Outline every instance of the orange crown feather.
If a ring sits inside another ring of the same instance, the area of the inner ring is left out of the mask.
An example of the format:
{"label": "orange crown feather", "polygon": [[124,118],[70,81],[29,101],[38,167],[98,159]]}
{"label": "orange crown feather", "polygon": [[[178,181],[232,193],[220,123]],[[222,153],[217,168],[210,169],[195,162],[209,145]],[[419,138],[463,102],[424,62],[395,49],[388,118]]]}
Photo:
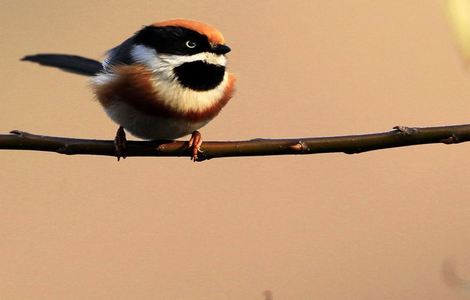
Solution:
{"label": "orange crown feather", "polygon": [[187,28],[197,32],[208,37],[209,41],[214,44],[225,44],[225,40],[221,32],[212,26],[197,21],[184,19],[175,19],[173,20],[169,20],[160,22],[152,23],[153,26],[161,27],[166,26],[177,26]]}

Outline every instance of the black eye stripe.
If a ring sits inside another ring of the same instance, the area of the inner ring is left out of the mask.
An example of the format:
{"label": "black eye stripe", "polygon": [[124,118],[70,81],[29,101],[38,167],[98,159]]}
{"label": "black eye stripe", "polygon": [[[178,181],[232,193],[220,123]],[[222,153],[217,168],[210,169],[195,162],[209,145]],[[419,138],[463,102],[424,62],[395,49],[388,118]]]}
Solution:
{"label": "black eye stripe", "polygon": [[[190,55],[211,50],[211,46],[206,36],[192,30],[186,28],[174,26],[159,27],[151,26],[147,26],[135,34],[134,41],[137,44],[141,44],[154,49],[160,53],[183,55]],[[195,46],[191,48],[187,44],[188,41],[194,42]]]}

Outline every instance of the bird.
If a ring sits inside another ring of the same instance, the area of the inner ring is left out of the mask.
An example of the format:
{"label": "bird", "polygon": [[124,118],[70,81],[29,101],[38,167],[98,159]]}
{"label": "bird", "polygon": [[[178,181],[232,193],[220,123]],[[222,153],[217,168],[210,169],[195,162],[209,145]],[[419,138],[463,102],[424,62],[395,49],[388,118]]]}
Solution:
{"label": "bird", "polygon": [[202,22],[186,19],[171,19],[144,26],[120,44],[107,52],[104,60],[100,63],[90,59],[73,55],[51,54],[42,54],[27,56],[22,60],[37,62],[44,65],[58,67],[64,70],[84,75],[91,75],[90,85],[98,101],[106,113],[118,126],[114,141],[117,159],[126,158],[126,131],[136,137],[147,140],[172,140],[191,134],[188,145],[191,150],[191,159],[197,162],[202,143],[202,136],[198,130],[215,118],[234,95],[236,77],[227,70],[227,55],[231,50],[220,31],[214,27]]}

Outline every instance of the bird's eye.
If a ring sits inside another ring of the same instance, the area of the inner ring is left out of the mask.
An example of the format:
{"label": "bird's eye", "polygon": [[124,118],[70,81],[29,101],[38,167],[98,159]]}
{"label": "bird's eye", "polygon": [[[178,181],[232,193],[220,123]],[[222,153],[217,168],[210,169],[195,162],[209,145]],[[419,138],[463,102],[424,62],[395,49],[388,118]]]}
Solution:
{"label": "bird's eye", "polygon": [[191,48],[195,48],[197,44],[196,43],[196,42],[189,40],[186,42],[186,45],[187,47],[193,49]]}

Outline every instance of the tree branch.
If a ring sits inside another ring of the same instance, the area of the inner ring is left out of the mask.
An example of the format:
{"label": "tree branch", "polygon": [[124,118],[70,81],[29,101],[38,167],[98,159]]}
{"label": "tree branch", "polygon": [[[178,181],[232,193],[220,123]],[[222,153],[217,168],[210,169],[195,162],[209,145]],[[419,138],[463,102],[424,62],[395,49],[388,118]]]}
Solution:
{"label": "tree branch", "polygon": [[[204,142],[201,148],[202,152],[199,156],[199,161],[215,158],[226,157],[306,154],[342,152],[348,154],[352,154],[375,150],[423,144],[437,143],[452,144],[470,141],[470,124],[462,125],[420,128],[411,128],[399,126],[395,127],[393,131],[381,133],[345,136],[308,138],[280,139],[257,139],[242,141],[212,141]],[[56,137],[37,135],[19,131],[13,131],[9,134],[0,135],[0,149],[45,151],[71,155],[96,155],[115,156],[115,149],[113,141]],[[126,148],[126,157],[139,156],[182,156],[191,157],[191,152],[187,146],[187,142],[179,141],[128,141]]]}

